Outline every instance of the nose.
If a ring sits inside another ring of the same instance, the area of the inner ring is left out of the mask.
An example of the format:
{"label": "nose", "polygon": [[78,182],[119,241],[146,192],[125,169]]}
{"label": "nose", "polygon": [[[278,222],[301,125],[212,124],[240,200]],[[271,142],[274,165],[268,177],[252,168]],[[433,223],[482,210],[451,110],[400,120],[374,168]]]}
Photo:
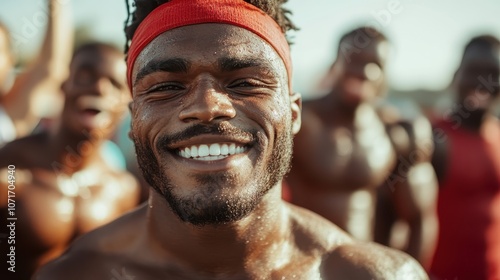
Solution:
{"label": "nose", "polygon": [[91,84],[89,90],[95,95],[103,96],[107,95],[111,91],[113,87],[112,83],[108,78],[104,77],[97,77]]}
{"label": "nose", "polygon": [[194,87],[192,91],[184,101],[182,106],[184,106],[179,115],[180,120],[187,122],[199,122],[208,123],[215,120],[225,120],[233,118],[236,116],[236,112],[229,95],[220,88],[211,83],[202,83]]}
{"label": "nose", "polygon": [[365,72],[364,65],[352,65],[346,69],[346,75],[347,77],[361,81],[367,80],[367,77]]}

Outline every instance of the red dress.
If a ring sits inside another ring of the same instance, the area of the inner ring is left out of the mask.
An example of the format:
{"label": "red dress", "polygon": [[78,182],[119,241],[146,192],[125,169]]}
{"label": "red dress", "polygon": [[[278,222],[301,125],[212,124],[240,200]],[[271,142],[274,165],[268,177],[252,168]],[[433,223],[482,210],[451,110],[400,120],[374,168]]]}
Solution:
{"label": "red dress", "polygon": [[460,128],[455,129],[451,123],[443,121],[436,124],[435,129],[442,129],[447,136],[448,148],[447,170],[444,179],[440,185],[438,200],[438,214],[440,229],[437,246],[430,272],[439,279],[462,280],[500,279],[500,130],[498,124],[488,124],[482,135]]}

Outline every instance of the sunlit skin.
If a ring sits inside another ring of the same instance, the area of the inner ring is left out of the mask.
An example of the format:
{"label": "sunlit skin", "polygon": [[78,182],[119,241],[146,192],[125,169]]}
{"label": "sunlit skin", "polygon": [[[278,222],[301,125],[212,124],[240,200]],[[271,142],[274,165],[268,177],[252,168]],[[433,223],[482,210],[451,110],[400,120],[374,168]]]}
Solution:
{"label": "sunlit skin", "polygon": [[[281,201],[281,175],[273,180],[273,172],[280,173],[286,171],[286,156],[291,154],[291,138],[300,128],[300,95],[289,94],[287,77],[282,61],[273,49],[256,35],[242,28],[221,24],[201,24],[177,28],[161,34],[143,50],[134,67],[133,76],[134,84],[132,114],[132,131],[139,157],[144,156],[149,148],[157,162],[158,173],[150,181],[156,184],[147,205],[76,242],[70,251],[61,258],[47,266],[36,279],[86,279],[90,277],[110,278],[117,272],[141,279],[281,279],[286,278],[307,279],[331,279],[335,277],[379,278],[399,272],[416,274],[418,279],[426,279],[418,266],[407,256],[388,249],[369,244],[355,242],[337,227],[316,215]],[[166,195],[168,191],[157,178],[169,179],[170,192],[178,199],[190,201],[194,200],[195,204],[180,204],[185,211],[191,209],[198,216],[197,206],[210,211],[224,198],[228,204],[237,208],[248,199],[257,201],[255,205],[243,211],[243,215],[236,217],[223,209],[215,216],[226,221],[206,219],[204,224],[180,215],[168,204]],[[178,152],[182,147],[220,142],[237,143],[247,148],[220,159],[208,160],[187,158]],[[223,130],[207,133],[202,130],[179,141],[167,142],[165,147],[157,142],[164,136],[183,132],[200,125],[218,125]],[[276,149],[281,149],[285,169],[269,170]],[[381,262],[363,265],[356,261],[365,258],[367,252],[375,252]],[[152,62],[165,62],[161,68],[150,67]],[[228,127],[253,133],[236,133]],[[139,160],[142,168],[147,168],[146,162]],[[375,266],[388,268],[375,271]],[[250,135],[257,135],[259,140],[255,141]]]}
{"label": "sunlit skin", "polygon": [[[286,182],[290,190],[293,203],[311,210],[325,217],[360,240],[374,240],[375,209],[378,188],[385,184],[394,182],[388,195],[393,196],[400,208],[397,213],[403,219],[414,224],[408,247],[404,249],[419,261],[426,262],[432,253],[429,249],[424,248],[424,244],[433,244],[432,231],[428,240],[423,239],[421,222],[416,218],[432,215],[435,180],[428,158],[432,148],[432,143],[429,123],[421,117],[414,120],[403,120],[396,114],[384,107],[377,107],[376,103],[384,94],[386,90],[385,66],[388,53],[388,43],[384,40],[372,38],[369,44],[352,52],[344,46],[356,46],[352,36],[343,40],[337,59],[331,67],[327,79],[331,89],[329,93],[322,97],[303,102],[302,128],[294,140],[294,154],[291,171],[287,177]],[[397,171],[402,158],[407,158],[414,150],[419,150],[418,157],[412,158],[403,175]],[[419,170],[418,175],[426,179],[417,182],[410,178],[414,173],[407,169]],[[390,180],[390,176],[393,172],[405,180]],[[430,147],[420,147],[427,142]]]}
{"label": "sunlit skin", "polygon": [[[126,67],[123,61],[123,55],[116,51],[104,49],[82,51],[76,55],[70,67],[71,73],[69,78],[62,87],[65,97],[65,104],[62,116],[50,130],[11,142],[0,150],[0,169],[5,175],[8,165],[14,165],[16,170],[15,195],[17,224],[16,229],[16,273],[12,273],[5,268],[0,273],[2,279],[28,279],[35,270],[52,259],[60,255],[74,238],[116,218],[137,204],[139,191],[135,179],[128,173],[117,170],[106,163],[101,152],[103,141],[109,137],[125,112],[130,97],[124,77]],[[5,220],[7,213],[7,191],[0,194],[1,217]],[[7,181],[0,180],[0,187],[7,190]]]}

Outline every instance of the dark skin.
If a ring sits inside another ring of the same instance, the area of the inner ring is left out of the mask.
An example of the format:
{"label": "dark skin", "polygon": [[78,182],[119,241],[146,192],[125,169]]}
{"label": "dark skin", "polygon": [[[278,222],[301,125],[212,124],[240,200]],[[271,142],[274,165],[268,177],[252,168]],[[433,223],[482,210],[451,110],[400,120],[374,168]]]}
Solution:
{"label": "dark skin", "polygon": [[[101,150],[104,142],[109,137],[125,111],[130,98],[124,78],[125,68],[123,57],[119,52],[105,49],[83,51],[75,56],[70,68],[70,77],[62,87],[66,100],[62,116],[52,130],[13,141],[0,150],[0,168],[5,175],[9,165],[15,165],[15,190],[16,216],[19,220],[16,224],[16,273],[10,272],[5,265],[0,273],[2,279],[29,279],[36,269],[60,255],[71,241],[76,237],[110,221],[136,206],[138,202],[139,189],[135,180],[129,173],[117,170],[107,164],[102,156]],[[0,214],[4,220],[7,214],[7,192],[1,192],[0,197],[1,205]],[[2,188],[7,189],[7,182],[0,181]]]}
{"label": "dark skin", "polygon": [[[404,250],[423,263],[427,262],[432,253],[436,226],[433,212],[436,182],[429,160],[430,150],[425,144],[430,144],[432,150],[431,130],[427,120],[421,117],[410,120],[402,119],[393,109],[386,107],[377,107],[374,102],[385,90],[384,70],[387,54],[387,44],[385,40],[372,38],[370,43],[357,51],[351,52],[339,52],[339,57],[332,66],[329,75],[331,92],[321,98],[303,102],[303,127],[294,140],[294,154],[291,171],[286,180],[291,192],[293,203],[311,210],[325,217],[360,240],[374,240],[375,208],[378,198],[377,190],[382,186],[391,190],[387,192],[387,204],[395,206],[396,216],[407,222],[411,229],[408,244]],[[343,43],[354,45],[352,37],[347,37]],[[412,153],[416,155],[408,159]]]}
{"label": "dark skin", "polygon": [[[461,65],[455,74],[452,86],[455,90],[457,94],[456,103],[457,105],[451,113],[449,119],[457,129],[464,129],[484,136],[487,130],[487,125],[497,125],[497,118],[491,112],[495,99],[497,99],[499,94],[500,66],[500,52],[497,50],[486,50],[479,48],[471,48],[465,55]],[[432,158],[432,162],[440,182],[446,175],[446,160],[449,156],[448,152],[449,148],[449,144],[445,135],[439,134],[439,131],[435,131],[435,152]],[[487,83],[481,83],[480,77]]]}
{"label": "dark skin", "polygon": [[[300,95],[289,94],[287,77],[283,62],[273,49],[258,36],[242,28],[221,24],[199,24],[174,29],[161,34],[143,50],[135,64],[132,77],[134,97],[132,109],[132,132],[137,148],[149,147],[158,163],[158,170],[169,182],[170,190],[163,189],[162,181],[151,180],[157,190],[151,192],[148,204],[113,223],[81,239],[61,258],[45,267],[35,279],[86,279],[93,277],[107,279],[117,274],[144,279],[281,279],[285,278],[310,279],[338,279],[344,276],[359,279],[389,279],[403,270],[419,279],[427,278],[416,262],[404,254],[372,244],[354,241],[341,230],[315,214],[288,204],[281,200],[281,178],[265,180],[272,172],[267,169],[282,138],[289,144],[283,150],[285,155],[291,155],[291,136],[300,128]],[[218,124],[224,127],[252,131],[259,137],[259,141],[250,141],[251,135],[224,132],[202,133],[163,145],[158,145],[158,138],[202,124]],[[186,157],[185,147],[212,145],[217,143],[231,143],[245,148],[217,159]],[[232,211],[220,210],[222,214],[216,216],[224,222],[206,218],[204,223],[196,218],[217,206],[223,209],[226,204],[244,212],[242,216],[232,216]],[[164,192],[171,192],[177,200],[190,201],[194,199],[194,204],[179,204],[180,212],[193,214],[180,216],[167,201]],[[138,76],[153,61],[164,61],[166,67]],[[247,201],[242,198],[256,202],[251,208],[239,209]],[[364,260],[373,256],[381,262],[373,263]]]}

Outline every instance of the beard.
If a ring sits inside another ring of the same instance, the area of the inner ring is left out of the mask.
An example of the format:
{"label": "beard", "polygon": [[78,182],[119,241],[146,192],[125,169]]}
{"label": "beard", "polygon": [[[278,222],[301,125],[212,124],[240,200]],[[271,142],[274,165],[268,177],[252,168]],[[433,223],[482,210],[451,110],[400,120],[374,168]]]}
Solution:
{"label": "beard", "polygon": [[[290,168],[293,141],[291,124],[281,133],[277,134],[275,145],[268,159],[264,159],[264,151],[265,139],[263,134],[255,131],[245,131],[221,124],[213,125],[196,125],[174,135],[167,135],[160,137],[155,146],[160,151],[164,151],[169,144],[203,134],[232,135],[240,135],[251,136],[254,141],[253,147],[257,150],[258,158],[254,163],[254,167],[263,164],[265,168],[255,168],[252,176],[243,183],[238,172],[223,172],[200,175],[195,175],[195,180],[198,184],[195,194],[180,196],[175,193],[176,189],[183,187],[174,185],[165,172],[168,168],[168,162],[164,169],[157,159],[150,145],[143,143],[133,136],[139,166],[145,179],[168,203],[171,209],[179,219],[197,226],[212,225],[221,225],[237,221],[245,217],[254,210],[268,191],[280,181]],[[171,172],[179,172],[179,170],[171,170]],[[234,186],[239,186],[239,189],[234,189]]]}

